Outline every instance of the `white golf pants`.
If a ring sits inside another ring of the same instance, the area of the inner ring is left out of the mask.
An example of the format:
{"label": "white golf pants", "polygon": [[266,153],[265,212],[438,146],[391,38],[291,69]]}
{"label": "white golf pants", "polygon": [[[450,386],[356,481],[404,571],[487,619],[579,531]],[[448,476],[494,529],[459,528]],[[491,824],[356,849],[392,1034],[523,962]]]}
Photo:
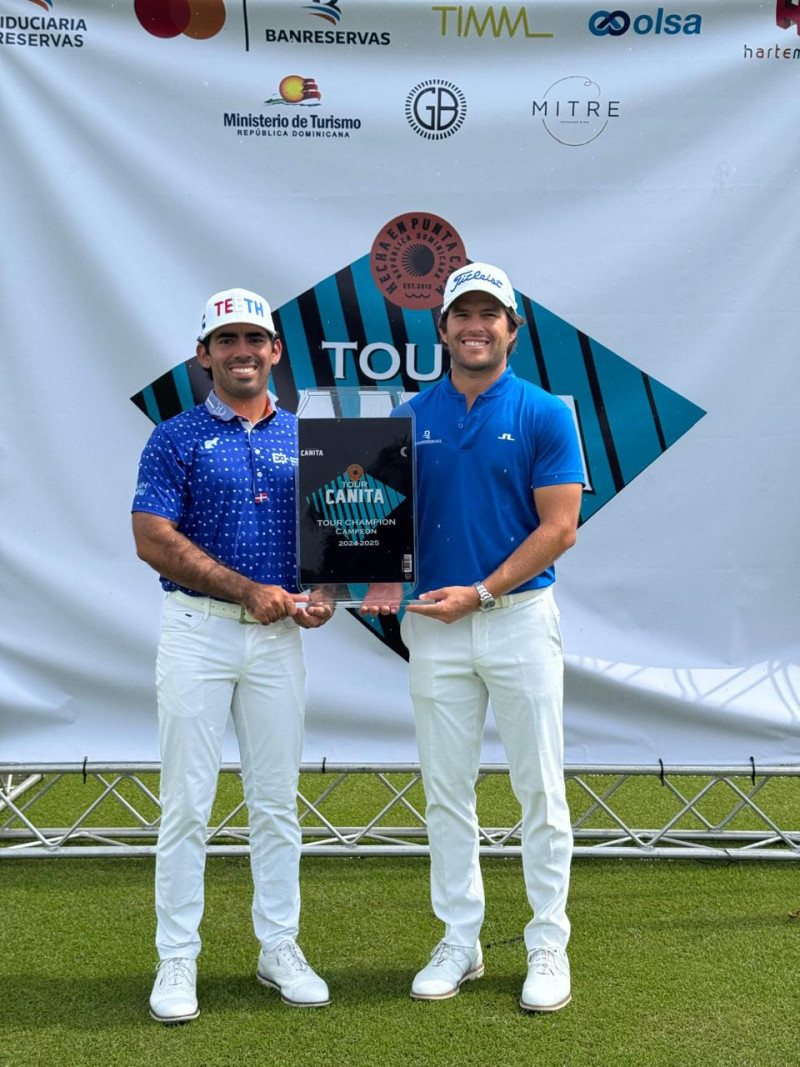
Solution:
{"label": "white golf pants", "polygon": [[198,932],[204,905],[205,836],[216,791],[226,723],[232,714],[240,752],[245,797],[249,814],[252,877],[254,884],[252,912],[255,933],[262,946],[273,947],[282,939],[297,937],[300,904],[298,878],[301,840],[296,805],[303,730],[305,674],[299,628],[289,619],[265,627],[213,615],[169,594],[165,601],[156,670],[159,711],[162,821],[157,844],[156,875],[157,950],[161,959],[178,956],[196,958],[202,946]]}
{"label": "white golf pants", "polygon": [[484,915],[484,893],[480,869],[475,787],[479,767],[482,735],[489,698],[508,759],[512,787],[522,809],[522,850],[525,884],[533,917],[524,930],[527,949],[567,946],[570,929],[566,908],[573,838],[563,776],[563,661],[558,612],[550,586],[536,595],[511,596],[509,606],[472,614],[450,625],[406,611],[400,630],[410,653],[410,686],[425,793],[431,861],[431,892],[434,913],[445,923],[445,941],[468,947],[477,943]]}

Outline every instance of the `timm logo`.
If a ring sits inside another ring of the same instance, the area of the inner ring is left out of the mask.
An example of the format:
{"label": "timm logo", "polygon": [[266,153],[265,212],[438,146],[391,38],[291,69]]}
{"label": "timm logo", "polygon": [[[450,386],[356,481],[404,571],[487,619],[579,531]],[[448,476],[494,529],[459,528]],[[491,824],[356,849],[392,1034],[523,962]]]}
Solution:
{"label": "timm logo", "polygon": [[161,38],[171,38],[183,34],[193,39],[202,40],[208,39],[219,33],[226,21],[226,12],[224,0],[206,0],[201,4],[187,0],[134,0],[134,11],[141,26],[151,35]]}
{"label": "timm logo", "polygon": [[554,34],[547,32],[535,32],[530,29],[527,10],[524,6],[519,8],[513,20],[506,5],[498,7],[491,5],[479,15],[473,5],[441,5],[432,7],[431,10],[441,14],[441,36],[456,34],[459,38],[474,35],[480,38],[488,32],[491,37],[498,38],[506,35],[513,38],[519,30],[524,38],[552,38]]}

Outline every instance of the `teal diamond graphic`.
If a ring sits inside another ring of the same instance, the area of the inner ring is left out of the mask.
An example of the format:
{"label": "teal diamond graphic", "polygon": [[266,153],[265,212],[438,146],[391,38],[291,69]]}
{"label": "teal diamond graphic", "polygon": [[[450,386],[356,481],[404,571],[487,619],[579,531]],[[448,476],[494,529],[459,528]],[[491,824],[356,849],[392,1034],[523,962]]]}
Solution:
{"label": "teal diamond graphic", "polygon": [[[581,522],[586,522],[679,440],[705,414],[704,410],[518,290],[518,306],[528,325],[519,331],[517,347],[510,360],[516,374],[569,401],[580,432],[589,485],[583,495]],[[272,383],[282,407],[296,411],[299,391],[316,387],[378,387],[412,391],[428,389],[447,369],[447,359],[438,348],[437,311],[401,307],[387,299],[374,282],[368,253],[274,311],[275,323],[284,343],[284,357],[274,369]],[[155,424],[202,401],[210,389],[210,379],[194,358],[177,366],[130,398]],[[404,655],[393,618],[365,622],[392,648]]]}
{"label": "teal diamond graphic", "polygon": [[362,477],[363,488],[355,488],[344,472],[305,499],[316,511],[319,518],[333,520],[342,531],[342,536],[355,543],[363,541],[373,534],[382,519],[386,518],[405,500],[405,496],[366,473]]}

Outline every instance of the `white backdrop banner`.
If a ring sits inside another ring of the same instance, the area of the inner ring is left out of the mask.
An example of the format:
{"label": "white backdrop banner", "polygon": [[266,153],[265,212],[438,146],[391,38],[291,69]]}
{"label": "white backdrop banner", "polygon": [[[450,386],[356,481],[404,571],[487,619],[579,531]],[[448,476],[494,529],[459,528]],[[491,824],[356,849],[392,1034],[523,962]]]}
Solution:
{"label": "white backdrop banner", "polygon": [[[800,419],[799,188],[800,5],[794,0],[702,0],[601,10],[594,0],[445,4],[403,0],[0,0],[0,106],[4,413],[0,425],[2,608],[0,620],[0,762],[157,760],[154,665],[161,594],[156,575],[135,558],[129,516],[139,454],[154,424],[200,401],[208,385],[192,358],[202,309],[209,294],[234,285],[262,292],[274,306],[287,353],[272,382],[281,404],[293,410],[303,389],[331,385],[426,388],[444,372],[433,312],[448,270],[474,259],[498,263],[512,276],[528,324],[513,362],[518,373],[569,400],[580,430],[588,477],[578,544],[556,568],[567,655],[566,760],[589,764],[788,763],[800,759],[796,465]],[[416,758],[405,666],[394,621],[371,625],[342,609],[329,626],[304,635],[309,669],[307,760],[412,761]],[[490,722],[483,757],[502,762],[502,748]]]}

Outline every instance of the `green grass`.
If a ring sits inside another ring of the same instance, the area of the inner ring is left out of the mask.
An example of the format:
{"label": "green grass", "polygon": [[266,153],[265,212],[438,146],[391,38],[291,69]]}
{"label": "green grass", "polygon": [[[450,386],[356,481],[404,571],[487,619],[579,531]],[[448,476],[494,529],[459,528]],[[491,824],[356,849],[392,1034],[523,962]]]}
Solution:
{"label": "green grass", "polygon": [[[0,1067],[156,1064],[160,1067],[214,1067],[231,1064],[329,1067],[345,1064],[520,1067],[782,1067],[800,1062],[795,1014],[800,1000],[800,922],[788,916],[800,907],[800,885],[795,863],[575,861],[570,898],[573,1004],[553,1016],[528,1016],[517,1008],[525,964],[521,933],[528,916],[519,860],[498,858],[483,862],[488,912],[483,934],[487,974],[448,1002],[422,1003],[409,1000],[409,983],[441,934],[429,908],[427,861],[412,858],[320,859],[302,861],[302,945],[331,988],[332,1007],[318,1011],[289,1009],[253,978],[257,952],[249,915],[251,883],[246,859],[211,858],[207,867],[207,902],[199,976],[200,1019],[190,1025],[167,1028],[150,1021],[146,1008],[154,970],[151,859],[1,860]],[[46,796],[36,822],[64,825],[97,786],[70,779]],[[633,782],[623,802],[637,826],[655,821],[675,806],[663,787]],[[372,812],[382,791],[370,778],[345,782],[330,813],[349,823],[362,805]],[[517,815],[504,778],[491,778],[480,786],[483,824],[509,825]],[[771,783],[783,825],[795,825],[797,779]],[[222,782],[218,816],[230,810],[241,786],[231,777]],[[311,798],[322,789],[318,775],[301,784]],[[709,797],[707,815],[727,806]],[[116,821],[99,809],[96,825]]]}

